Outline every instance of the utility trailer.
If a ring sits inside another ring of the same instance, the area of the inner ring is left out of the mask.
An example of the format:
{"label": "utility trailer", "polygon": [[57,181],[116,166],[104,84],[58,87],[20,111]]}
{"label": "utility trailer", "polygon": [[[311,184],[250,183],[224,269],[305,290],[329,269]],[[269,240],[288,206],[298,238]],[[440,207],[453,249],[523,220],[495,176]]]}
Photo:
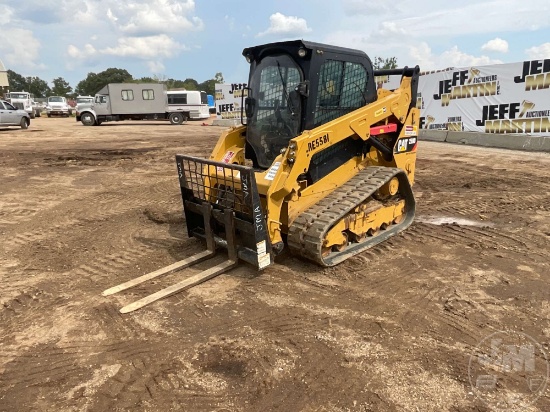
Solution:
{"label": "utility trailer", "polygon": [[81,121],[85,126],[99,125],[104,122],[130,120],[169,120],[171,124],[181,124],[189,117],[189,113],[182,109],[171,109],[168,104],[166,89],[165,85],[157,83],[110,83],[97,92],[92,103],[87,105],[82,105],[77,116],[77,121]]}

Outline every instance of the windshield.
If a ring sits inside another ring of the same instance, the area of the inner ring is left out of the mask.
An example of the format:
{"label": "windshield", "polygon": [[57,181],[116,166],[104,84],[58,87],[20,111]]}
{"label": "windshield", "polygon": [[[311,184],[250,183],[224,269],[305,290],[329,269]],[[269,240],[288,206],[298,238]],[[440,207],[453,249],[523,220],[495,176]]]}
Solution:
{"label": "windshield", "polygon": [[25,93],[10,93],[10,98],[13,99],[25,99],[29,98],[29,95]]}
{"label": "windshield", "polygon": [[301,115],[300,99],[296,98],[294,89],[300,82],[302,78],[301,71],[294,61],[287,55],[265,57],[256,68],[250,80],[251,89],[249,93],[252,102],[253,112],[252,117],[248,118],[247,140],[254,151],[258,165],[263,168],[268,168],[283,147],[287,146],[289,140],[298,135]]}
{"label": "windshield", "polygon": [[64,102],[64,98],[62,97],[49,97],[48,100],[48,102],[62,102],[60,103]]}

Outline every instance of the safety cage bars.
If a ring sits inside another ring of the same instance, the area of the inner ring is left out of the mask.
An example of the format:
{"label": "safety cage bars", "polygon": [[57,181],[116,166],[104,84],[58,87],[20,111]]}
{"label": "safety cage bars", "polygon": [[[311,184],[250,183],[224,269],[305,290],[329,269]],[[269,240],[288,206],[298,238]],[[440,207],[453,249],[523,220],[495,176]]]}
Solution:
{"label": "safety cage bars", "polygon": [[[210,230],[223,237],[226,232],[220,227],[225,225],[224,214],[229,212],[233,214],[233,224],[238,235],[236,245],[239,258],[262,268],[261,259],[265,262],[271,251],[271,245],[268,237],[264,214],[257,189],[254,171],[252,167],[203,159],[186,155],[176,155],[177,166],[188,232],[189,236],[204,237],[208,240]],[[211,205],[212,212],[205,215],[204,210],[205,205]],[[227,242],[221,241],[216,236],[216,243],[228,248]],[[216,223],[212,225],[206,221],[207,216],[211,216]]]}

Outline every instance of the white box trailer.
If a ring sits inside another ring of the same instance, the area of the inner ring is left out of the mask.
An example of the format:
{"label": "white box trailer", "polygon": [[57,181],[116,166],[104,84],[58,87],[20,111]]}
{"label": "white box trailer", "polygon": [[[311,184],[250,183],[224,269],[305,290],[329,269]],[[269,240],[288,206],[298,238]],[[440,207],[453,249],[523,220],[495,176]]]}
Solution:
{"label": "white box trailer", "polygon": [[173,124],[181,124],[190,117],[190,112],[183,110],[176,110],[169,107],[165,85],[157,83],[111,83],[102,88],[95,96],[91,104],[79,106],[79,112],[77,116],[77,120],[88,126],[99,125],[104,122],[130,120],[168,120]]}

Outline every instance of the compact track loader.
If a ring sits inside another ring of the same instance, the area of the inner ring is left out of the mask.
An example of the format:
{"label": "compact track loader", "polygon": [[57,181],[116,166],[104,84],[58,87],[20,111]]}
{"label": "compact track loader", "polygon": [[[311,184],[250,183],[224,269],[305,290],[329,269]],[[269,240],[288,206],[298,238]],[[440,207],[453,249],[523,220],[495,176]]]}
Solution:
{"label": "compact track loader", "polygon": [[[241,260],[264,270],[285,248],[322,266],[332,266],[379,243],[403,230],[411,224],[415,211],[415,201],[411,187],[414,181],[415,164],[420,114],[416,106],[419,67],[374,71],[370,58],[361,51],[298,40],[263,45],[244,49],[243,54],[250,64],[249,83],[243,94],[243,125],[229,129],[222,134],[208,160],[185,155],[177,155],[176,160],[188,235],[206,240],[207,250],[199,254],[105,291],[103,295],[109,295],[209,258],[220,248],[228,249],[228,260],[125,307],[120,311],[125,313],[209,279],[232,268]],[[375,79],[393,75],[401,76],[400,86],[390,91],[377,86]]]}

